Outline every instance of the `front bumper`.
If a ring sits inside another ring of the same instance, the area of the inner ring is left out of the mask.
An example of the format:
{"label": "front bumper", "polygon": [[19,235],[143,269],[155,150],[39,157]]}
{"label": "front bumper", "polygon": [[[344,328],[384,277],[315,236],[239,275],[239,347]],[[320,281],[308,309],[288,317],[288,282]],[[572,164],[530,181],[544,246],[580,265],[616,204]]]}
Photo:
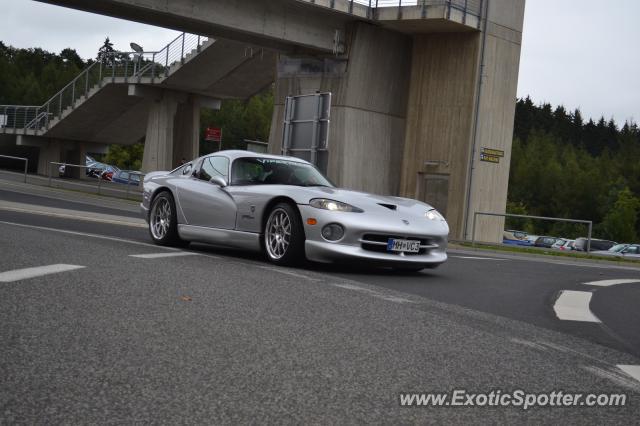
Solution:
{"label": "front bumper", "polygon": [[[386,217],[379,217],[365,213],[345,213],[325,211],[305,205],[299,205],[306,235],[305,250],[307,259],[318,262],[331,263],[345,263],[364,262],[386,267],[406,267],[413,268],[437,266],[447,260],[446,250],[449,229],[445,222],[429,220],[425,218],[411,218],[410,225],[404,224],[401,215],[392,218]],[[419,253],[398,253],[386,251],[386,237],[390,238],[415,239],[421,240],[421,249]],[[325,240],[321,234],[322,227],[331,223],[338,223],[344,228],[345,234],[340,240],[333,242]],[[306,220],[312,218],[317,220],[317,225],[309,225]],[[372,238],[380,242],[372,244]]]}

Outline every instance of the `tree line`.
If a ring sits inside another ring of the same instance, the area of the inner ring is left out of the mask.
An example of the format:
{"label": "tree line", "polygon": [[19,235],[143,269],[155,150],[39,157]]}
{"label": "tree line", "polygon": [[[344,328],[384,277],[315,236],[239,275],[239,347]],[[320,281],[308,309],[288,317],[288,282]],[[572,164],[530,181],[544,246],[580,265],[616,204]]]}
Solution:
{"label": "tree line", "polygon": [[[517,101],[507,209],[511,213],[589,220],[594,221],[594,236],[621,242],[637,241],[640,230],[638,215],[640,208],[640,131],[636,123],[626,122],[621,127],[612,119],[585,120],[579,109],[569,112],[562,105],[554,108],[548,103],[537,105],[528,97]],[[550,222],[510,220],[507,226],[520,228],[533,233],[569,237],[586,236],[585,226]]]}

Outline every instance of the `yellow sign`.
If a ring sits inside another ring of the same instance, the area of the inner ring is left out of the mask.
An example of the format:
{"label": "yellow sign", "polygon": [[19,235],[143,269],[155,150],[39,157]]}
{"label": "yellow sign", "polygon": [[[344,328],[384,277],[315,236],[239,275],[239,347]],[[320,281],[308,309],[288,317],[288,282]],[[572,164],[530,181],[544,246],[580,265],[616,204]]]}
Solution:
{"label": "yellow sign", "polygon": [[491,156],[500,157],[504,157],[504,151],[502,150],[500,150],[482,147],[481,153]]}
{"label": "yellow sign", "polygon": [[497,164],[501,163],[500,162],[500,158],[499,156],[486,154],[483,151],[480,155],[480,160],[485,162],[489,162]]}

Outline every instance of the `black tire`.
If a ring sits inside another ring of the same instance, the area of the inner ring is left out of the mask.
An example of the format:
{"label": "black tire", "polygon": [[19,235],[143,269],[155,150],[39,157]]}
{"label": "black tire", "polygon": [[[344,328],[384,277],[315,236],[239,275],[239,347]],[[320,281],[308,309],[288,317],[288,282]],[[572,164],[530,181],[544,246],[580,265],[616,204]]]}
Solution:
{"label": "black tire", "polygon": [[[262,243],[263,252],[266,258],[271,262],[277,265],[295,265],[300,263],[304,259],[305,247],[304,248],[305,239],[304,230],[299,212],[296,207],[284,202],[275,205],[268,213],[264,226],[264,232],[261,239]],[[289,220],[282,220],[286,216]],[[289,231],[288,240],[286,234]],[[282,222],[277,222],[278,218]]]}
{"label": "black tire", "polygon": [[[173,246],[184,247],[189,243],[179,238],[177,227],[177,212],[175,202],[170,192],[166,191],[161,191],[153,200],[149,212],[148,230],[151,237],[155,244],[166,246]],[[168,223],[165,222],[168,217]]]}

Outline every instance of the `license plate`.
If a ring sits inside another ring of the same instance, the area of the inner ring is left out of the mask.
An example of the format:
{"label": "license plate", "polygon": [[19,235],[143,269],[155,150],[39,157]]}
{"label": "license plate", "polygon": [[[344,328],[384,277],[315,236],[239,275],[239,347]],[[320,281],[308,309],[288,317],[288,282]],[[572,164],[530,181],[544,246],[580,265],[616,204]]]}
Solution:
{"label": "license plate", "polygon": [[420,241],[418,240],[388,239],[387,249],[388,251],[397,252],[406,252],[415,253],[419,252],[420,248]]}

